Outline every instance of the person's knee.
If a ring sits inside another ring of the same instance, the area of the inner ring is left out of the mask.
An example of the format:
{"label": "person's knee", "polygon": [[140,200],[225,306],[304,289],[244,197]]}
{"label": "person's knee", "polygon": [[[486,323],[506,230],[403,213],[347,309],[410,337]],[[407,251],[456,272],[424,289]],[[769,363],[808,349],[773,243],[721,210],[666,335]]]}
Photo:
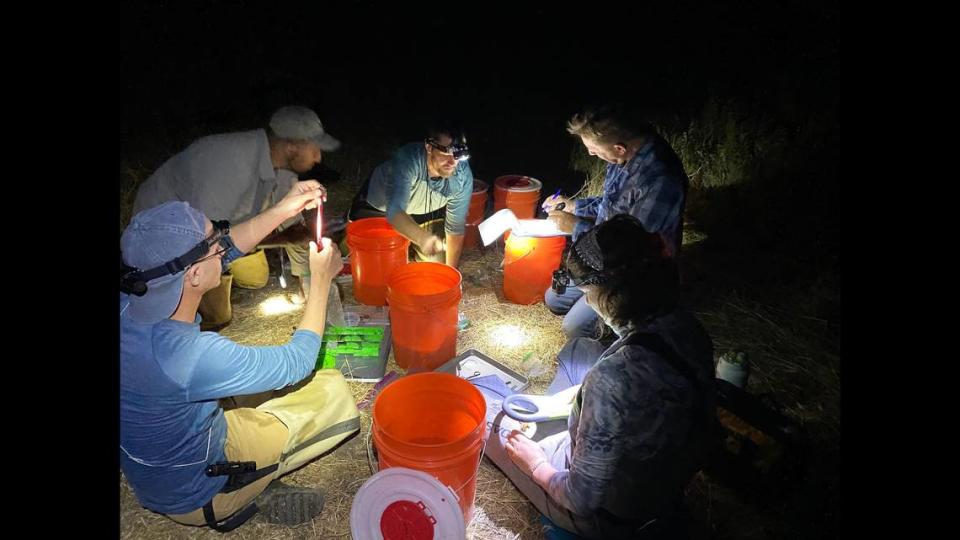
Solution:
{"label": "person's knee", "polygon": [[563,301],[561,297],[555,293],[552,288],[548,288],[544,295],[544,302],[547,308],[553,313],[557,315],[564,315],[569,311],[570,307],[569,303]]}
{"label": "person's knee", "polygon": [[571,340],[578,338],[591,338],[595,336],[596,319],[587,320],[580,318],[568,316],[564,318],[562,325],[562,330],[566,337]]}
{"label": "person's knee", "polygon": [[297,277],[310,276],[309,261],[309,253],[307,247],[296,245],[291,245],[284,248],[290,261],[290,266],[291,274]]}

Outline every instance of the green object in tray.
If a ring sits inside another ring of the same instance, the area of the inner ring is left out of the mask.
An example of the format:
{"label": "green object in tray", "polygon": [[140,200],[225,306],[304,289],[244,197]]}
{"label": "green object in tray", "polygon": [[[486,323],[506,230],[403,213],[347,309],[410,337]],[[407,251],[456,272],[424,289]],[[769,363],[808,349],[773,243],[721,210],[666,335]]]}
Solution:
{"label": "green object in tray", "polygon": [[383,363],[385,367],[386,355],[383,354],[387,348],[383,346],[385,334],[385,327],[381,326],[365,327],[350,327],[330,326],[325,329],[315,369],[343,369],[345,362],[349,365],[354,366]]}

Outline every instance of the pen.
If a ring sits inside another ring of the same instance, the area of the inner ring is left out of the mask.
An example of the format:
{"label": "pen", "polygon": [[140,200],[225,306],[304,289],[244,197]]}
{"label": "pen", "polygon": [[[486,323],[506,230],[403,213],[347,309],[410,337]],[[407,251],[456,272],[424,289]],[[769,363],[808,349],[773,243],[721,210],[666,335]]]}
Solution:
{"label": "pen", "polygon": [[549,197],[544,201],[543,208],[548,211],[550,211],[554,209],[552,208],[548,208],[548,201],[553,200],[551,199],[555,200],[560,194],[561,190],[562,189],[558,188],[557,189],[553,195]]}

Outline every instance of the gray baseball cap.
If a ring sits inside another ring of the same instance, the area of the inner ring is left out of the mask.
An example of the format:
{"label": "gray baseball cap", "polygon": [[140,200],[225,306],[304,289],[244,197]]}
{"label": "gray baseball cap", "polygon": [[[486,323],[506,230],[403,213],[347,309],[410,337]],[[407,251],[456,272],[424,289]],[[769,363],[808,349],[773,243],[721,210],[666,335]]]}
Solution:
{"label": "gray baseball cap", "polygon": [[304,106],[286,106],[277,110],[272,116],[269,123],[271,130],[278,136],[285,139],[298,140],[311,140],[317,143],[321,150],[328,151],[333,151],[339,148],[341,142],[323,130],[323,125],[314,111]]}

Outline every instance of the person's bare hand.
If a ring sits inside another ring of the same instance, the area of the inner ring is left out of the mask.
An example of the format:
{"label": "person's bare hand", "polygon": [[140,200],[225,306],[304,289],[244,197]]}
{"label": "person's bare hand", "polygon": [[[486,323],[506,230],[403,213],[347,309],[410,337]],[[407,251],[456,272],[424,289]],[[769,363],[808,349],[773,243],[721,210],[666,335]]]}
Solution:
{"label": "person's bare hand", "polygon": [[557,229],[565,233],[572,233],[576,225],[580,218],[571,213],[567,212],[565,208],[564,210],[560,211],[555,210],[548,213],[548,219],[556,225]]}
{"label": "person's bare hand", "polygon": [[296,182],[290,190],[274,207],[280,211],[287,217],[291,217],[304,210],[313,209],[317,207],[317,201],[326,201],[326,188],[315,180],[304,180],[306,181]]}
{"label": "person's bare hand", "polygon": [[419,244],[420,250],[426,255],[431,256],[445,251],[444,241],[435,235],[430,234],[426,240]]}
{"label": "person's bare hand", "polygon": [[545,211],[550,212],[554,210],[559,204],[564,204],[563,210],[572,214],[576,203],[572,199],[559,195],[553,196],[547,198],[542,205],[542,207]]}
{"label": "person's bare hand", "polygon": [[527,475],[532,477],[534,469],[538,467],[540,464],[548,461],[542,448],[535,442],[517,430],[512,430],[508,436],[504,446],[507,454],[516,466]]}
{"label": "person's bare hand", "polygon": [[342,256],[338,245],[332,242],[330,238],[325,237],[321,239],[323,249],[317,253],[317,244],[313,240],[309,244],[309,260],[311,275],[318,279],[329,281],[333,279],[342,268],[343,266]]}

